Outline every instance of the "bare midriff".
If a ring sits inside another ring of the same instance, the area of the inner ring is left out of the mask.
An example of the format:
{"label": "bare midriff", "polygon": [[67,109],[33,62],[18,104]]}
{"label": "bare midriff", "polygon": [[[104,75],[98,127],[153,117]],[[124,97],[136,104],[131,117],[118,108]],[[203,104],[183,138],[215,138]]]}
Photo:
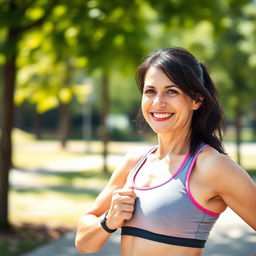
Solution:
{"label": "bare midriff", "polygon": [[161,243],[145,239],[139,237],[129,236],[123,235],[121,239],[121,256],[153,256],[157,255],[174,256],[199,256],[202,254],[203,250],[202,248],[195,248],[179,246]]}

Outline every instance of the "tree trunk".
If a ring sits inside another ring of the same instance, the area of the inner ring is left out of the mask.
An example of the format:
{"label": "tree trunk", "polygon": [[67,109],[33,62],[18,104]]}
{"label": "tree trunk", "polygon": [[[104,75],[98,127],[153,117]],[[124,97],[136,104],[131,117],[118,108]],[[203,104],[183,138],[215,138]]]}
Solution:
{"label": "tree trunk", "polygon": [[[26,31],[34,27],[41,25],[45,21],[51,10],[55,5],[55,1],[51,1],[53,3],[47,6],[46,14],[36,21],[26,25],[27,26],[23,26],[18,22],[16,27],[12,26],[9,27],[8,34],[5,43],[8,47],[7,47],[5,52],[6,56],[6,62],[3,69],[3,89],[2,112],[1,136],[0,143],[0,229],[10,229],[10,224],[8,218],[8,201],[9,179],[9,171],[12,164],[12,140],[11,135],[13,126],[14,116],[14,94],[17,70],[16,67],[17,45],[21,35]],[[30,6],[27,4],[20,11],[16,5],[16,1],[8,1],[8,15],[16,12],[23,15]],[[22,17],[18,17],[18,20]]]}
{"label": "tree trunk", "polygon": [[70,103],[60,103],[59,110],[60,110],[59,119],[59,137],[61,145],[61,146],[63,149],[66,148],[67,143],[69,134],[70,122]]}
{"label": "tree trunk", "polygon": [[41,126],[42,119],[42,115],[38,113],[35,110],[34,114],[33,123],[33,130],[37,140],[40,140],[42,137],[42,124]]}
{"label": "tree trunk", "polygon": [[241,162],[241,140],[242,124],[242,112],[240,108],[241,107],[237,107],[235,114],[235,122],[236,138],[236,150],[237,162],[240,166]]}
{"label": "tree trunk", "polygon": [[[8,217],[8,201],[9,179],[9,171],[12,164],[12,141],[11,134],[13,125],[14,115],[14,93],[16,74],[16,46],[17,45],[13,45],[13,52],[12,52],[4,65],[3,75],[4,77],[3,95],[2,106],[2,121],[3,119],[1,130],[0,156],[0,229],[5,230],[10,228]],[[15,39],[17,36],[13,30],[10,30],[8,35],[9,43],[10,41],[15,44]]]}
{"label": "tree trunk", "polygon": [[252,129],[252,141],[255,142],[256,142],[256,103],[253,107],[253,114]]}
{"label": "tree trunk", "polygon": [[256,118],[253,122],[252,133],[252,141],[255,142],[256,142]]}
{"label": "tree trunk", "polygon": [[[70,102],[65,102],[61,101],[64,100],[60,98],[59,101],[59,115],[58,130],[59,138],[61,145],[61,146],[64,150],[66,147],[69,136],[70,124],[71,117],[70,116]],[[69,60],[66,60],[65,63],[65,80],[63,86],[63,88],[68,88],[71,86],[70,85],[72,74],[73,69],[71,64]]]}
{"label": "tree trunk", "polygon": [[107,71],[105,70],[103,71],[102,80],[101,100],[101,137],[103,144],[103,149],[102,153],[103,159],[103,170],[102,168],[103,173],[108,173],[107,162],[108,148],[109,134],[107,124],[107,118],[109,111],[109,75]]}

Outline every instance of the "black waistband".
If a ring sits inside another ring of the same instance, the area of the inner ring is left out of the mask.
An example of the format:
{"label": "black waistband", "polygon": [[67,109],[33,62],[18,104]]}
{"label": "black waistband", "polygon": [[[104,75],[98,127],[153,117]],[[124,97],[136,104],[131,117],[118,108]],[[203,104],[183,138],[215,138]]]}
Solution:
{"label": "black waistband", "polygon": [[168,236],[155,233],[142,229],[134,227],[127,226],[123,226],[125,227],[122,227],[121,235],[127,235],[139,237],[150,240],[162,243],[188,247],[199,248],[204,248],[205,242],[207,241],[203,240],[186,238],[175,237],[173,236]]}

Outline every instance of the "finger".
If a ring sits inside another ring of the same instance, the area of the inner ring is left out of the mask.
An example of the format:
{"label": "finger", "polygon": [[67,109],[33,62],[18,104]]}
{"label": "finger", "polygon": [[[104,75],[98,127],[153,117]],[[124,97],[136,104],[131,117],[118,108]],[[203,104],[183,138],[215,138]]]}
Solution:
{"label": "finger", "polygon": [[134,205],[135,203],[136,198],[128,196],[122,196],[124,197],[120,198],[120,202],[124,204]]}
{"label": "finger", "polygon": [[131,205],[124,204],[121,206],[122,212],[126,212],[133,213],[134,211],[134,207],[135,206]]}
{"label": "finger", "polygon": [[123,190],[119,190],[119,194],[123,196],[127,196],[136,197],[136,195],[133,189],[121,189]]}
{"label": "finger", "polygon": [[132,213],[130,212],[121,212],[120,215],[121,218],[125,220],[130,220],[132,217]]}

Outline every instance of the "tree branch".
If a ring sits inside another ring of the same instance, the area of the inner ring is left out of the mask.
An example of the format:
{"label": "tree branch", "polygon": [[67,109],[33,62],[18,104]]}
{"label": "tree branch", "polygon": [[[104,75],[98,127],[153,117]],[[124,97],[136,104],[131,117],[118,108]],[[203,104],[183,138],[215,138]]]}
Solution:
{"label": "tree branch", "polygon": [[32,6],[37,0],[31,0],[31,1],[24,4],[22,4],[22,8],[20,10],[21,13],[24,14],[26,12],[28,8]]}
{"label": "tree branch", "polygon": [[[44,21],[48,18],[51,13],[52,9],[59,3],[59,0],[51,0],[50,3],[45,10],[45,15],[41,17],[41,18],[36,21],[25,26],[19,27],[18,29],[20,33],[24,33],[23,32],[31,29],[35,27],[39,26],[44,23]],[[34,3],[34,0],[33,1]]]}

